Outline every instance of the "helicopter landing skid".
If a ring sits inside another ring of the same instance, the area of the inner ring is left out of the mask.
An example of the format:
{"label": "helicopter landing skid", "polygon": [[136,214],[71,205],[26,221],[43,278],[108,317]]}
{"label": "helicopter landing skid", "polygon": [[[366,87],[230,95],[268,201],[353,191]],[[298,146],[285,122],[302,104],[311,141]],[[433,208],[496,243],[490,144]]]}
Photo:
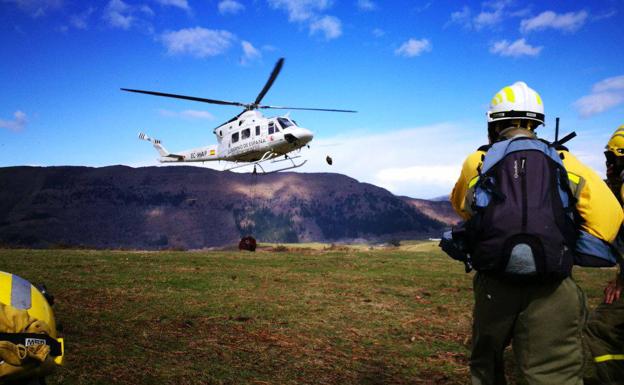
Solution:
{"label": "helicopter landing skid", "polygon": [[[273,163],[287,161],[287,160],[291,161],[291,165],[278,169],[275,170],[265,171],[261,164],[259,162],[254,165],[255,166],[257,166],[256,165],[261,169],[263,174],[269,174],[278,172],[292,169],[301,167],[302,166],[308,161],[306,160],[301,161],[303,162],[297,163],[292,159],[294,158],[286,158],[288,159],[274,161],[270,162]],[[254,167],[254,173],[255,171],[255,167]]]}
{"label": "helicopter landing skid", "polygon": [[[279,155],[272,152],[268,152],[263,155],[261,159],[257,161],[241,164],[237,162],[231,167],[224,169],[224,171],[228,171],[239,168],[252,165],[254,166],[253,174],[257,173],[268,174],[283,171],[300,167],[304,165],[307,161],[306,159],[298,163],[293,160],[299,158],[302,156],[289,157],[287,156],[283,159],[273,159],[281,155]],[[275,163],[288,161],[292,164],[282,168],[266,171],[261,164],[270,160],[270,163]]]}

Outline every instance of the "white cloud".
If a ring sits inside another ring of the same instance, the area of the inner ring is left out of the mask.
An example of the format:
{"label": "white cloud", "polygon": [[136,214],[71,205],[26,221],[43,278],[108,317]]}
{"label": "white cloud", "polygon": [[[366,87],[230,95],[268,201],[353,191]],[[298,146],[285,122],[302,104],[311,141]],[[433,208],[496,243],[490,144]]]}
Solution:
{"label": "white cloud", "polygon": [[620,75],[622,76],[618,76],[605,79],[595,84],[592,88],[592,92],[596,93],[610,91],[624,91],[624,75]]}
{"label": "white cloud", "polygon": [[421,6],[417,6],[414,8],[414,12],[419,13],[423,12],[430,8],[433,2],[434,1],[430,1]]}
{"label": "white cloud", "polygon": [[526,42],[525,38],[521,38],[511,43],[507,40],[503,40],[495,42],[491,45],[490,50],[491,53],[496,54],[503,56],[519,57],[524,56],[536,56],[540,53],[543,48],[542,46],[532,46]]}
{"label": "white cloud", "polygon": [[161,116],[178,118],[182,118],[196,120],[213,120],[216,118],[212,114],[206,111],[200,110],[189,110],[177,111],[165,110],[163,109],[158,111]]}
{"label": "white cloud", "polygon": [[50,11],[56,10],[62,8],[64,5],[64,0],[3,0],[3,2],[12,3],[16,5],[19,9],[33,17],[36,18],[47,15],[46,14]]}
{"label": "white cloud", "polygon": [[322,12],[331,7],[334,0],[267,0],[271,8],[285,11],[288,15],[288,21],[295,23],[307,24],[311,36],[318,34],[323,34],[326,40],[332,40],[342,35],[342,22],[336,16],[322,15]]}
{"label": "white cloud", "polygon": [[14,113],[14,120],[4,120],[0,119],[0,128],[9,130],[14,132],[18,132],[23,130],[27,123],[27,117],[25,113],[19,110]]}
{"label": "white cloud", "polygon": [[377,5],[371,0],[357,0],[357,8],[363,11],[372,11],[377,9]]}
{"label": "white cloud", "polygon": [[431,42],[427,39],[417,39],[411,38],[402,44],[399,48],[395,50],[395,54],[399,56],[408,57],[415,57],[420,55],[425,52],[431,51],[432,47]]}
{"label": "white cloud", "polygon": [[245,6],[239,2],[234,0],[223,0],[218,3],[218,7],[219,13],[224,14],[222,15],[229,14],[236,14],[244,10]]}
{"label": "white cloud", "polygon": [[190,8],[187,0],[158,0],[156,1],[162,5],[176,7],[186,11],[190,11]]}
{"label": "white cloud", "polygon": [[455,182],[458,177],[458,169],[457,165],[440,166],[434,165],[429,166],[411,166],[381,169],[375,174],[375,178],[382,184],[386,186],[396,186],[402,183],[408,182],[419,183],[428,183],[442,185],[449,185]]}
{"label": "white cloud", "polygon": [[288,15],[289,21],[302,24],[307,24],[310,35],[315,35],[320,33],[324,35],[325,39],[329,40],[334,39],[342,35],[342,22],[336,17],[328,15],[322,15],[322,12],[331,7],[334,0],[267,0],[270,6],[274,9],[285,11]]}
{"label": "white cloud", "polygon": [[532,18],[522,20],[520,28],[521,32],[526,33],[533,31],[538,31],[548,29],[554,29],[569,32],[573,32],[581,28],[587,20],[589,15],[586,11],[570,12],[562,14],[558,14],[552,11],[546,11]]}
{"label": "white cloud", "polygon": [[342,34],[342,27],[341,22],[338,18],[331,16],[325,16],[311,23],[309,27],[310,29],[310,35],[314,35],[318,33],[322,33],[327,40],[334,39],[338,37]]}
{"label": "white cloud", "polygon": [[471,11],[468,6],[464,6],[461,11],[456,11],[451,13],[451,18],[448,24],[458,24],[468,29],[472,28]]}
{"label": "white cloud", "polygon": [[607,93],[601,93],[586,95],[576,101],[574,105],[581,116],[586,118],[598,114],[607,110],[624,102],[624,95],[620,93],[605,92]]}
{"label": "white cloud", "polygon": [[[449,194],[461,170],[461,165],[465,158],[486,142],[487,130],[482,128],[480,135],[468,135],[479,130],[462,124],[441,123],[435,125],[404,129],[384,130],[384,133],[364,134],[351,133],[322,138],[315,138],[309,151],[302,153],[309,162],[301,169],[305,172],[335,172],[344,174],[364,182],[371,183],[387,189],[395,194],[426,198]],[[324,162],[327,155],[333,157],[333,166],[329,166]],[[440,152],[453,155],[441,157]]]}
{"label": "white cloud", "polygon": [[104,9],[104,13],[102,17],[112,28],[119,28],[127,30],[139,23],[143,23],[140,16],[154,16],[154,11],[146,5],[130,5],[120,0],[110,0]]}
{"label": "white cloud", "polygon": [[192,119],[213,120],[214,120],[214,115],[206,111],[196,110],[184,110],[179,114],[183,117]]}
{"label": "white cloud", "polygon": [[612,10],[605,12],[604,12],[600,14],[596,14],[592,15],[591,20],[592,21],[594,22],[599,21],[604,19],[608,19],[614,16],[618,13],[617,10],[613,9]]}
{"label": "white cloud", "polygon": [[270,6],[275,9],[285,10],[289,16],[289,20],[298,22],[305,21],[312,18],[321,12],[327,9],[331,6],[331,0],[267,0]]}
{"label": "white cloud", "polygon": [[605,79],[595,84],[592,88],[592,92],[588,95],[582,97],[575,101],[574,105],[580,115],[586,118],[603,112],[624,103],[624,75],[617,76]]}
{"label": "white cloud", "polygon": [[104,15],[104,19],[108,21],[111,26],[120,28],[125,29],[129,29],[132,23],[133,18],[130,14],[130,8],[127,4],[120,0],[112,0],[107,4]]}
{"label": "white cloud", "polygon": [[91,7],[85,11],[81,13],[70,16],[69,22],[74,28],[82,30],[86,30],[88,27],[88,21],[91,15],[95,12],[95,8]]}
{"label": "white cloud", "polygon": [[184,29],[176,31],[166,32],[161,35],[160,39],[167,49],[168,54],[174,55],[187,54],[200,58],[219,55],[225,52],[232,44],[236,37],[230,32],[223,30],[212,30],[199,27]]}
{"label": "white cloud", "polygon": [[245,65],[250,62],[257,59],[260,59],[262,56],[261,52],[253,46],[250,42],[243,40],[241,43],[242,48],[243,52],[243,55],[241,59],[241,64]]}
{"label": "white cloud", "polygon": [[496,2],[490,3],[487,10],[482,10],[478,15],[474,17],[473,22],[474,27],[478,30],[484,28],[493,27],[501,23],[505,16],[504,11],[508,4],[508,1],[500,1]]}
{"label": "white cloud", "polygon": [[373,36],[377,38],[383,37],[386,33],[385,31],[379,28],[376,28],[372,30],[372,32]]}
{"label": "white cloud", "polygon": [[481,11],[474,16],[471,8],[467,6],[463,6],[461,10],[452,12],[449,22],[445,25],[456,24],[470,30],[479,30],[487,28],[494,29],[503,23],[506,19],[520,17],[526,15],[527,9],[513,9],[514,0],[496,0],[494,1],[481,2]]}

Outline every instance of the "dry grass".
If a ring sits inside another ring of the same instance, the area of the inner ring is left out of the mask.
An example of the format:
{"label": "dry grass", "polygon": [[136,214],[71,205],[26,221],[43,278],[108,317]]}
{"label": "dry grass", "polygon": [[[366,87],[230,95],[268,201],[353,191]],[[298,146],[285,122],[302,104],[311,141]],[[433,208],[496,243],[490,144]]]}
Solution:
{"label": "dry grass", "polygon": [[[0,250],[2,268],[35,282],[45,282],[57,300],[56,310],[67,345],[67,365],[49,380],[50,384],[367,384],[466,384],[468,380],[467,359],[472,298],[471,275],[463,274],[463,266],[441,255],[434,243],[406,243],[395,249],[366,250],[359,247],[344,247],[283,245],[284,249],[274,253],[266,244],[260,252],[123,252],[76,250]],[[611,271],[581,270],[576,274],[594,305]]]}

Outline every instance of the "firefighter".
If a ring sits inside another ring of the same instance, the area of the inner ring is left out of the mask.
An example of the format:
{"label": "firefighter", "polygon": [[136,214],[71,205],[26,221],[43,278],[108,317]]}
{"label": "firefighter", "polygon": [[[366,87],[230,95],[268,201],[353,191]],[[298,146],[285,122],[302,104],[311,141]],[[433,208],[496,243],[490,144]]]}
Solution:
{"label": "firefighter", "polygon": [[[624,234],[621,230],[616,243],[620,252],[619,271],[608,284],[604,291],[604,301],[591,314],[587,324],[586,331],[587,342],[595,367],[596,379],[588,379],[587,383],[597,379],[599,384],[607,385],[612,384],[624,384],[624,300],[622,293],[624,286],[624,262],[621,257],[624,250]],[[605,153],[607,170],[607,183],[621,204],[624,202],[624,191],[622,182],[624,177],[624,125],[621,125],[613,134],[607,144]]]}

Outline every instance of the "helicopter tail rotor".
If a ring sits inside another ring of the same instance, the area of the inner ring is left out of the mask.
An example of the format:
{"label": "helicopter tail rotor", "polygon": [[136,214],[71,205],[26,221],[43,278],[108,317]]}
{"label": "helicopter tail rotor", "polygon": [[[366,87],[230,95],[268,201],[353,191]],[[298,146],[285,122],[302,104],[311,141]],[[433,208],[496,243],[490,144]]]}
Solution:
{"label": "helicopter tail rotor", "polygon": [[160,140],[153,138],[150,137],[144,133],[139,133],[139,139],[147,141],[153,144],[154,148],[157,150],[161,157],[167,157],[172,155],[165,149]]}

